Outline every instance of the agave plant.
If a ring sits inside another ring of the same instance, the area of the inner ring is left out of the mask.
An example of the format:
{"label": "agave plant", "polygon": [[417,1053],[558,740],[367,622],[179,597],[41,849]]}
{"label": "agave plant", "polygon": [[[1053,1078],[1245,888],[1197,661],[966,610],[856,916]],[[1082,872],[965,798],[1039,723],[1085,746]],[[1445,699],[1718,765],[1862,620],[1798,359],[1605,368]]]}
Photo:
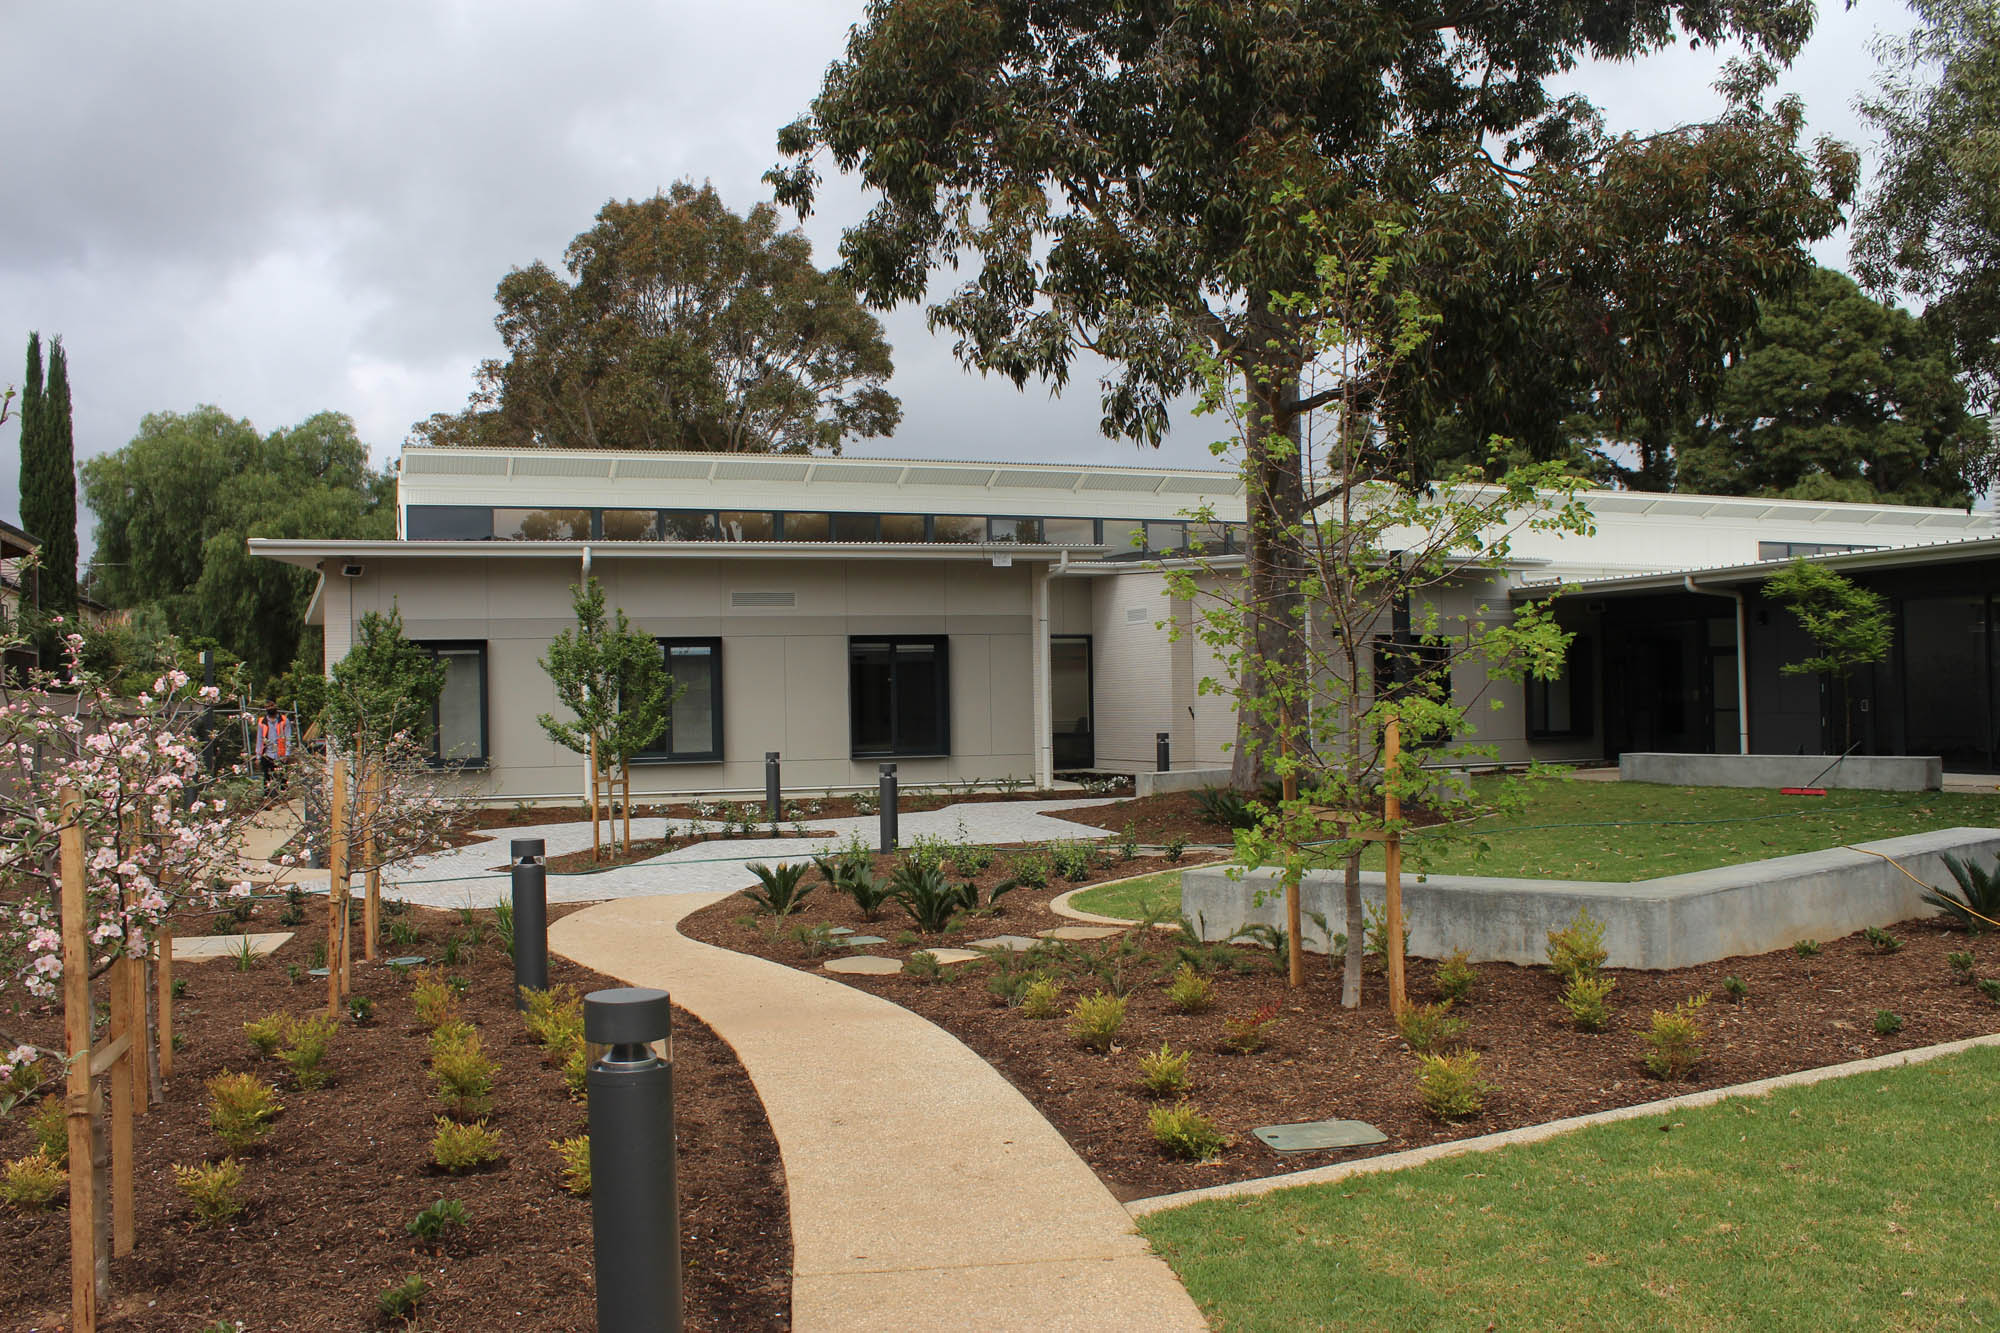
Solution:
{"label": "agave plant", "polygon": [[760,881],[761,888],[749,888],[744,891],[748,898],[766,913],[781,918],[798,912],[815,887],[805,882],[805,875],[810,865],[802,863],[781,863],[774,867],[755,862],[747,867]]}
{"label": "agave plant", "polygon": [[892,881],[892,894],[901,904],[919,929],[929,935],[946,929],[955,913],[976,907],[977,891],[971,883],[952,883],[940,868],[906,861],[897,866]]}
{"label": "agave plant", "polygon": [[1972,933],[1980,933],[1989,928],[2000,928],[2000,866],[1988,869],[1946,853],[1941,857],[1958,886],[1958,893],[1940,885],[1922,895],[1924,901],[1951,916],[1960,927]]}

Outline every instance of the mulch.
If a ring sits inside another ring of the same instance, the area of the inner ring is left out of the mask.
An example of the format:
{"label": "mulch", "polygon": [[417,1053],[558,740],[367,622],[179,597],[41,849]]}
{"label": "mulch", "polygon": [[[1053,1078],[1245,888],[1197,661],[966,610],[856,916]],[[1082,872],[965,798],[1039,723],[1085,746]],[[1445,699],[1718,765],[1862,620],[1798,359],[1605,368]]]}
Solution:
{"label": "mulch", "polygon": [[[323,979],[293,983],[286,969],[308,966],[315,933],[307,927],[268,960],[243,973],[229,959],[177,966],[188,987],[175,1009],[176,1032],[185,1036],[164,1103],[136,1122],[137,1248],[113,1264],[108,1329],[188,1333],[220,1319],[254,1330],[353,1330],[385,1327],[377,1295],[414,1272],[431,1283],[417,1326],[440,1330],[595,1330],[590,1202],[565,1194],[551,1140],[586,1133],[587,1115],[523,1030],[512,1003],[512,964],[490,935],[448,972],[470,983],[462,1004],[500,1066],[491,1123],[503,1133],[504,1162],[458,1178],[435,1173],[427,1156],[434,1111],[426,1067],[426,1035],[413,1020],[407,976],[356,962],[353,991],[377,1002],[371,1024],[344,1022],[327,1058],[333,1081],[320,1091],[297,1091],[281,1065],[258,1058],[241,1033],[243,1021],[282,1009],[303,1015],[323,1008]],[[789,1329],[791,1244],[783,1169],[761,1103],[730,1048],[691,1015],[675,1010],[674,1049],[686,1323],[693,1330]],[[205,1079],[224,1069],[251,1070],[278,1084],[283,1110],[266,1141],[244,1156],[248,1210],[226,1228],[197,1230],[168,1165],[219,1159],[223,1146],[208,1127]],[[69,1218],[60,1204],[36,1216],[0,1209],[0,1327],[47,1330],[68,1323]],[[431,1255],[405,1232],[405,1222],[439,1197],[460,1200],[471,1216],[464,1233]],[[429,955],[464,927],[458,915],[411,909]],[[551,956],[551,981],[584,991],[623,984]],[[0,1123],[0,1156],[17,1157],[32,1147],[22,1110]],[[7,1024],[52,1041],[56,1016],[44,1011]],[[249,930],[276,929],[277,905],[264,905]]]}
{"label": "mulch", "polygon": [[[1234,831],[1228,826],[1210,819],[1203,813],[1198,792],[1183,791],[1119,800],[1109,804],[1078,808],[1061,813],[1065,820],[1119,832],[1129,829],[1140,843],[1162,847],[1177,839],[1189,846],[1234,846]],[[1403,807],[1401,817],[1407,827],[1422,827],[1438,823],[1450,816],[1410,802]]]}
{"label": "mulch", "polygon": [[[1120,1198],[1132,1199],[1326,1165],[2000,1030],[2000,1008],[1969,984],[1955,984],[1945,954],[1970,950],[1982,977],[2000,976],[2000,936],[1967,937],[1924,919],[1893,928],[1905,946],[1894,954],[1878,954],[1859,936],[1827,942],[1816,958],[1783,951],[1661,973],[1613,969],[1612,1023],[1602,1034],[1576,1031],[1558,1002],[1560,985],[1547,969],[1480,963],[1475,990],[1452,1012],[1470,1023],[1463,1042],[1481,1055],[1484,1075],[1497,1086],[1480,1115],[1456,1125],[1433,1120],[1416,1096],[1416,1063],[1388,1014],[1384,978],[1371,969],[1360,1010],[1342,1009],[1336,965],[1308,954],[1306,986],[1288,990],[1279,957],[1249,944],[1228,947],[1249,973],[1213,972],[1217,1003],[1207,1014],[1183,1015],[1167,1004],[1162,980],[1176,962],[1170,935],[1152,932],[1124,973],[1135,982],[1118,1046],[1108,1055],[1082,1050],[1067,1037],[1063,1020],[1031,1021],[988,993],[989,964],[960,964],[933,983],[906,976],[837,978],[899,1003],[951,1032],[992,1064],[1044,1114]],[[1193,1052],[1190,1097],[1233,1141],[1218,1161],[1199,1165],[1168,1157],[1151,1138],[1146,1113],[1155,1103],[1138,1086],[1137,1056],[1164,1043]],[[1705,1055],[1690,1080],[1668,1084],[1651,1077],[1641,1063],[1652,1012],[1707,991]],[[681,928],[691,936],[805,969],[821,968],[787,932],[741,921],[752,905],[737,895],[690,917]],[[1254,1127],[1329,1118],[1363,1119],[1389,1135],[1386,1143],[1370,1148],[1279,1155],[1251,1135]],[[971,938],[1072,924],[1046,910],[1059,885],[1045,891],[1019,890],[1002,900],[1002,914],[925,943],[962,944]],[[848,926],[893,938],[908,924],[893,904],[876,923],[822,888],[797,920]],[[1251,1056],[1222,1052],[1223,1019],[1277,1006],[1269,1047]],[[1433,961],[1412,960],[1409,987],[1413,1002],[1433,1001]],[[1085,975],[1064,980],[1064,1006],[1099,984]],[[1894,1035],[1875,1034],[1877,1011],[1899,1014],[1905,1025]],[[1148,859],[1101,870],[1100,879],[1160,868]],[[1743,1003],[1731,1003],[1721,983],[1734,974],[1748,986]],[[909,945],[872,950],[907,956]]]}

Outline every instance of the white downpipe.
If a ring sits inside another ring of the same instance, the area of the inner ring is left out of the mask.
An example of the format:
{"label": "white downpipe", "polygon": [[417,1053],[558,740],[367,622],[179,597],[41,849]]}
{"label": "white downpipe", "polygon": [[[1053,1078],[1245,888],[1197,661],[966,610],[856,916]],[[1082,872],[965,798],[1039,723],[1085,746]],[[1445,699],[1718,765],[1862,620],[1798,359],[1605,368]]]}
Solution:
{"label": "white downpipe", "polygon": [[1038,789],[1046,790],[1053,786],[1053,773],[1050,607],[1050,572],[1045,564],[1030,573],[1033,602],[1032,671],[1032,702],[1034,718],[1034,771]]}
{"label": "white downpipe", "polygon": [[1751,754],[1747,681],[1747,644],[1745,599],[1741,591],[1725,591],[1703,588],[1696,585],[1691,575],[1683,575],[1683,586],[1689,594],[1728,598],[1734,602],[1736,647],[1736,680],[1738,696],[1739,740],[1739,754],[1746,755]]}
{"label": "white downpipe", "polygon": [[[587,753],[582,757],[581,770],[581,785],[579,795],[580,804],[587,808],[590,802],[592,773],[591,768],[591,756]],[[581,553],[581,586],[587,588],[592,575],[592,550],[589,543],[584,543]]]}

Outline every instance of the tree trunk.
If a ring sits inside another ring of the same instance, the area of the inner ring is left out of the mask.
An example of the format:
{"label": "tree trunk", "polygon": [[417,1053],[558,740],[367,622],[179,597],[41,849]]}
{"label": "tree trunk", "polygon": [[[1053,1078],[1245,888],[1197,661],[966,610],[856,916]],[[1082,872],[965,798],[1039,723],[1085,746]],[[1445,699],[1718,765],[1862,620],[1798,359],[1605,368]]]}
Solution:
{"label": "tree trunk", "polygon": [[1357,851],[1348,856],[1345,863],[1344,892],[1347,940],[1343,965],[1342,1004],[1343,1008],[1356,1009],[1361,1003],[1366,923],[1361,890],[1361,853]]}
{"label": "tree trunk", "polygon": [[1247,509],[1248,522],[1246,654],[1238,685],[1238,722],[1230,785],[1240,790],[1255,790],[1267,781],[1275,745],[1276,703],[1262,697],[1274,684],[1298,684],[1305,669],[1304,623],[1300,615],[1305,556],[1299,525],[1304,515],[1305,490],[1296,413],[1278,411],[1278,404],[1296,400],[1301,368],[1299,360],[1271,349],[1286,342],[1283,319],[1266,309],[1252,308],[1242,365],[1249,408],[1245,425]]}

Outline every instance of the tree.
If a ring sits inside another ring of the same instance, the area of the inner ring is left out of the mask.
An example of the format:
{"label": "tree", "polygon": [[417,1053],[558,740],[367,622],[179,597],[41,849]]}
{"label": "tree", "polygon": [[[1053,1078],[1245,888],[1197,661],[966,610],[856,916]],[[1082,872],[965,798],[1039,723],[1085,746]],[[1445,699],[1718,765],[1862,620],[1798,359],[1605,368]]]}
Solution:
{"label": "tree", "polygon": [[65,349],[59,337],[51,341],[47,380],[42,392],[33,455],[29,454],[27,434],[23,435],[21,498],[23,526],[41,541],[38,557],[41,604],[45,612],[67,616],[74,613],[78,599],[77,580],[76,493],[72,411]]}
{"label": "tree", "polygon": [[1977,403],[1988,407],[2000,400],[2000,154],[1993,145],[2000,130],[2000,4],[1993,0],[1912,0],[1920,23],[1907,38],[1878,40],[1875,50],[1882,63],[1873,96],[1860,100],[1860,110],[1882,135],[1879,172],[1857,220],[1852,252],[1857,274],[1873,291],[1904,293],[1929,303],[1925,319],[1951,336]]}
{"label": "tree", "polygon": [[1785,604],[1817,646],[1816,655],[1780,667],[1783,674],[1824,676],[1837,688],[1843,728],[1843,753],[1853,748],[1851,704],[1848,687],[1855,668],[1884,660],[1893,642],[1893,629],[1884,597],[1832,571],[1800,557],[1765,583],[1764,596]]}
{"label": "tree", "polygon": [[[550,644],[548,657],[539,662],[554,685],[559,702],[576,717],[566,722],[546,713],[537,720],[553,741],[591,760],[594,788],[598,770],[608,768],[629,779],[629,756],[657,742],[668,725],[670,707],[680,691],[667,674],[659,643],[632,629],[622,608],[615,611],[615,619],[607,623],[605,594],[600,583],[593,577],[582,587],[572,587],[576,629],[562,631]],[[593,823],[598,809],[593,795]],[[629,841],[629,784],[627,826]]]}
{"label": "tree", "polygon": [[420,746],[431,740],[435,709],[445,685],[446,667],[436,656],[405,638],[399,610],[393,607],[390,613],[366,612],[357,624],[353,646],[328,672],[322,705],[326,732],[363,751],[381,750],[397,737],[405,737]]}
{"label": "tree", "polygon": [[98,553],[90,585],[92,593],[115,608],[158,606],[176,635],[216,640],[249,664],[257,681],[266,681],[293,663],[302,632],[301,618],[314,583],[312,573],[248,556],[247,537],[383,539],[394,535],[394,477],[374,469],[349,417],[325,412],[264,437],[250,424],[210,406],[190,412],[150,414],[125,448],[88,460],[82,468],[85,499],[98,517]]}
{"label": "tree", "polygon": [[[1496,622],[1476,597],[1521,531],[1588,532],[1592,519],[1575,494],[1580,482],[1557,462],[1505,465],[1499,482],[1485,482],[1476,467],[1448,480],[1427,483],[1417,445],[1389,424],[1362,433],[1355,403],[1371,373],[1390,372],[1444,333],[1443,318],[1401,284],[1410,241],[1387,226],[1366,246],[1346,252],[1309,211],[1300,218],[1301,231],[1327,244],[1312,289],[1274,301],[1308,342],[1299,349],[1303,388],[1326,384],[1342,407],[1330,431],[1300,433],[1300,463],[1306,475],[1342,478],[1336,496],[1303,512],[1292,535],[1304,557],[1285,592],[1300,609],[1303,652],[1297,664],[1267,661],[1253,674],[1244,629],[1259,594],[1257,584],[1202,558],[1167,573],[1170,589],[1197,608],[1193,628],[1228,670],[1199,688],[1233,696],[1240,712],[1256,716],[1275,738],[1272,766],[1282,793],[1250,802],[1258,823],[1238,835],[1238,858],[1247,868],[1275,864],[1290,895],[1308,869],[1339,865],[1345,870],[1344,1006],[1359,1005],[1366,924],[1360,886],[1362,850],[1407,827],[1390,802],[1424,805],[1447,823],[1475,809],[1470,785],[1422,766],[1496,754],[1471,736],[1475,706],[1501,707],[1487,692],[1495,681],[1560,675],[1569,637],[1553,620],[1552,599],[1523,605]],[[1234,385],[1227,362],[1211,359],[1203,406],[1227,410],[1235,430],[1217,451],[1240,461],[1260,405]],[[1392,1003],[1400,1010],[1401,939],[1390,932]],[[1373,419],[1395,424],[1402,413],[1377,399]],[[1386,328],[1376,318],[1385,306],[1398,312]],[[1494,440],[1493,457],[1504,459],[1507,441]],[[1517,794],[1503,787],[1495,798],[1510,803]],[[1393,723],[1401,750],[1385,740]]]}
{"label": "tree", "polygon": [[[1197,348],[1228,363],[1254,405],[1247,418],[1251,672],[1301,666],[1298,525],[1311,505],[1296,445],[1308,414],[1337,400],[1363,417],[1396,403],[1396,432],[1421,476],[1463,460],[1487,467],[1486,440],[1497,432],[1529,458],[1567,455],[1564,417],[1586,406],[1609,418],[1668,418],[1709,389],[1722,358],[1754,320],[1756,298],[1787,280],[1853,188],[1855,157],[1837,144],[1801,149],[1802,108],[1789,99],[1765,109],[1761,94],[1811,31],[1810,7],[1796,0],[1754,0],[1727,6],[1654,0],[1619,6],[1564,0],[1454,7],[1427,0],[1307,0],[1285,5],[1132,4],[1122,0],[874,0],[807,115],[780,133],[786,164],[770,173],[780,201],[806,211],[816,199],[821,153],[880,197],[841,245],[846,274],[873,307],[925,299],[933,269],[970,263],[973,272],[929,312],[969,366],[1064,385],[1080,348],[1109,358],[1101,425],[1106,434],[1157,443],[1172,399],[1198,383]],[[1272,294],[1310,291],[1322,245],[1298,224],[1308,212],[1358,255],[1387,221],[1411,239],[1404,262],[1440,323],[1438,335],[1392,366],[1361,365],[1357,390],[1301,391],[1304,339]],[[1642,138],[1609,136],[1588,100],[1546,86],[1582,58],[1634,58],[1682,39],[1713,44],[1741,38],[1752,50],[1723,79],[1729,109],[1717,121]],[[1248,786],[1268,764],[1271,735],[1248,713],[1239,718],[1235,780]]]}
{"label": "tree", "polygon": [[1968,412],[1948,339],[1908,313],[1868,298],[1845,274],[1816,267],[1794,288],[1765,303],[1751,338],[1722,375],[1714,409],[1675,438],[1676,488],[1701,492],[1969,507],[1972,495],[1990,485],[2000,464],[2000,449],[1985,422]]}
{"label": "tree", "polygon": [[837,452],[844,437],[888,435],[900,419],[900,406],[884,387],[891,373],[890,353],[879,324],[837,280],[815,268],[803,233],[778,231],[777,209],[761,202],[744,218],[725,207],[712,187],[681,183],[645,201],[609,202],[565,253],[568,282],[540,262],[509,272],[496,291],[508,359],[483,362],[469,410],[420,422],[411,438],[422,443],[744,452]]}

